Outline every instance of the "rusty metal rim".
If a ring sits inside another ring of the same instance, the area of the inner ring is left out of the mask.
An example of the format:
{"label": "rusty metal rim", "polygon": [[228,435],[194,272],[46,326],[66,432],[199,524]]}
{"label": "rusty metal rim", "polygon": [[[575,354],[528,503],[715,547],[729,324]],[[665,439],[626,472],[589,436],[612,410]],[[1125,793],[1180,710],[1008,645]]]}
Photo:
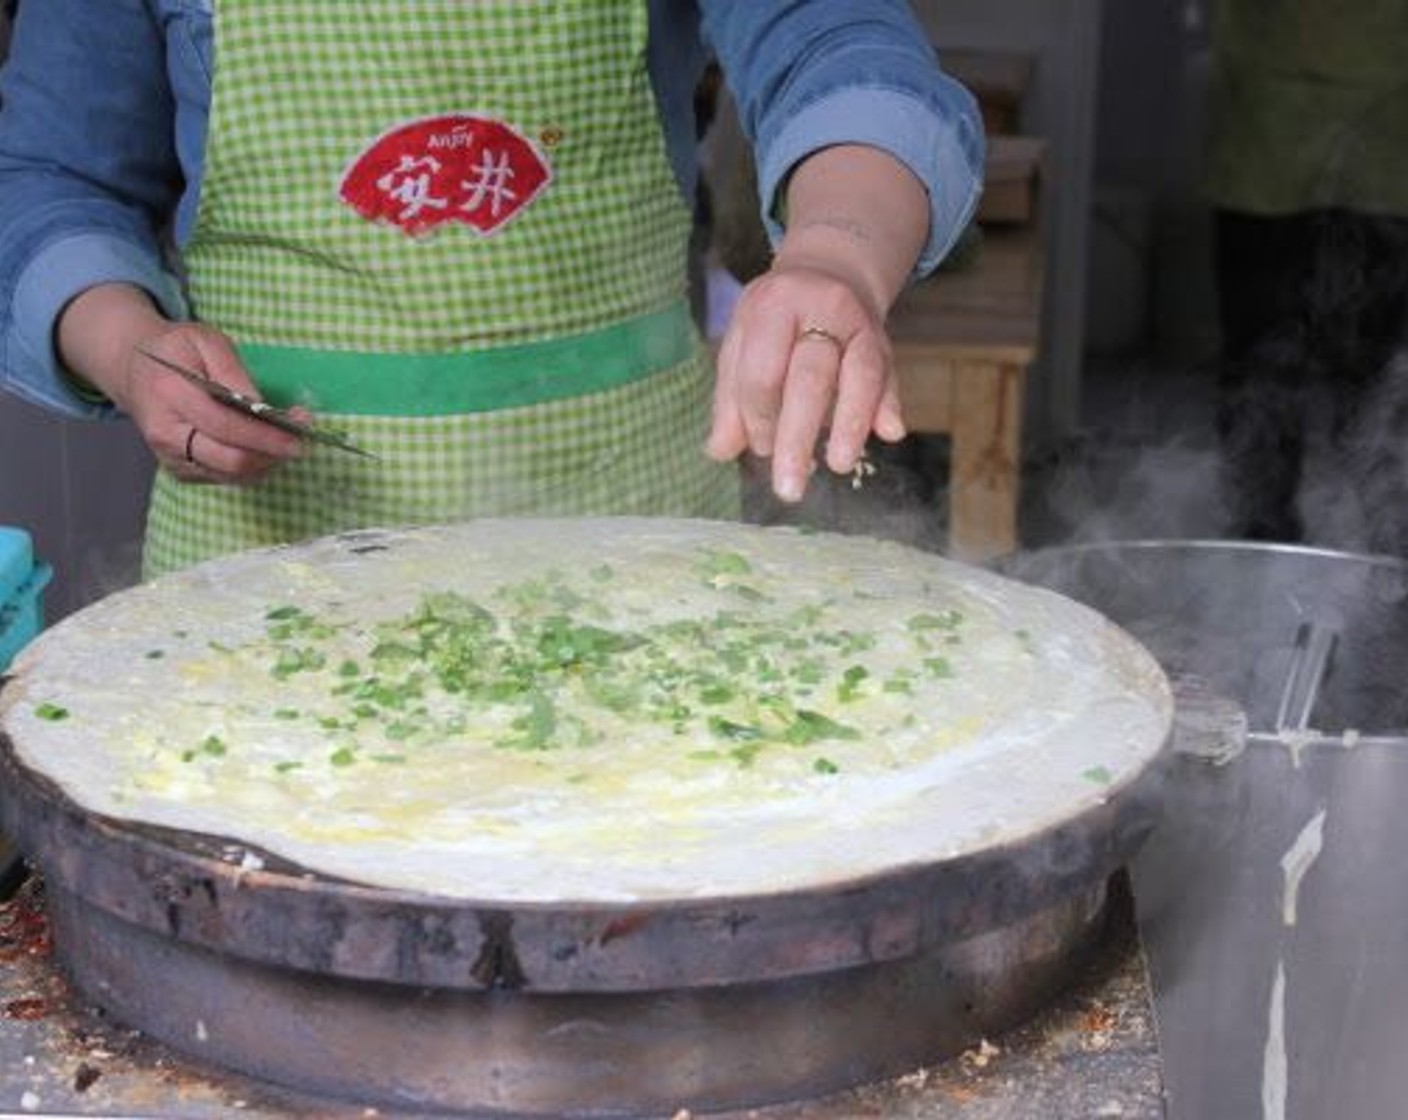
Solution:
{"label": "rusty metal rim", "polygon": [[[1158,762],[1080,815],[1014,844],[937,862],[919,863],[833,886],[759,896],[664,900],[602,905],[500,904],[381,889],[316,875],[242,844],[89,814],[51,782],[20,764],[8,739],[0,734],[0,822],[52,882],[119,918],[174,938],[262,963],[351,978],[473,990],[622,991],[698,987],[808,975],[908,956],[925,948],[1010,924],[1103,879],[1126,863],[1155,823]],[[253,850],[266,865],[260,870],[242,868],[239,857]]]}
{"label": "rusty metal rim", "polygon": [[1387,554],[1353,552],[1318,546],[1277,542],[1207,538],[1142,538],[1132,540],[1075,542],[1020,551],[996,558],[984,566],[999,574],[1019,579],[1025,562],[1054,557],[1147,552],[1169,554],[1184,552],[1191,554],[1237,554],[1298,557],[1310,559],[1339,560],[1408,575],[1408,560]]}
{"label": "rusty metal rim", "polygon": [[110,1013],[193,1057],[328,1100],[326,1111],[339,1113],[348,1104],[501,1117],[634,1117],[724,1111],[813,1097],[897,1074],[949,1056],[1028,1017],[1065,985],[1111,927],[1117,896],[1102,882],[1011,924],[894,961],[800,978],[679,991],[556,993],[431,990],[318,976],[238,960],[126,923],[59,888],[50,895],[59,956],[78,987]]}

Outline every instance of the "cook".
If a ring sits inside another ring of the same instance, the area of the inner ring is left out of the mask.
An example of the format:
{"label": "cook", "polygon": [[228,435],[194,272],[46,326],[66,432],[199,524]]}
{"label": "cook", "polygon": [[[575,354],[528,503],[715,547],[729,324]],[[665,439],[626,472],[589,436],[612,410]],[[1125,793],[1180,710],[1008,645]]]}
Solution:
{"label": "cook", "polygon": [[[871,433],[893,440],[904,434],[882,321],[904,281],[937,265],[970,215],[978,189],[982,134],[970,96],[940,72],[923,30],[900,0],[583,0],[351,6],[340,0],[109,0],[100,19],[84,0],[23,0],[0,90],[0,372],[7,389],[68,416],[130,415],[158,461],[143,564],[151,575],[232,550],[374,524],[402,524],[514,513],[736,515],[739,499],[734,459],[746,450],[772,458],[772,487],[786,500],[801,497],[822,432],[829,468],[851,470]],[[741,298],[712,380],[685,302],[694,172],[691,103],[707,41],[722,63],[756,153],[764,215],[777,244],[775,263]],[[223,406],[140,351],[187,365],[234,390],[315,415],[378,459],[315,446]]]}
{"label": "cook", "polygon": [[1343,549],[1352,533],[1360,549],[1400,555],[1408,551],[1408,520],[1402,516],[1401,391],[1393,361],[1408,328],[1408,95],[1402,53],[1408,38],[1408,3],[1403,0],[1309,1],[1293,4],[1222,0],[1213,9],[1206,189],[1212,203],[1220,337],[1217,426],[1224,460],[1220,483],[1231,520],[1229,534],[1255,539],[1328,543]]}

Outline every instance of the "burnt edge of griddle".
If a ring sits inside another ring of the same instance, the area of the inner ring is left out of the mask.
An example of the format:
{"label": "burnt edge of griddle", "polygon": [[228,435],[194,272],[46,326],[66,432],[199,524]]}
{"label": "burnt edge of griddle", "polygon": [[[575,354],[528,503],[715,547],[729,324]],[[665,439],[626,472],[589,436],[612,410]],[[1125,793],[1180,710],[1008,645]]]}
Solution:
{"label": "burnt edge of griddle", "polygon": [[[824,884],[792,887],[767,894],[723,894],[705,897],[644,898],[614,902],[573,900],[504,902],[501,898],[448,895],[381,885],[317,871],[248,843],[197,832],[113,817],[84,808],[53,780],[22,763],[8,735],[0,731],[0,771],[9,770],[16,780],[7,784],[23,799],[25,783],[31,787],[30,797],[46,799],[80,829],[106,832],[108,842],[134,842],[158,858],[187,863],[192,874],[215,870],[235,880],[256,872],[229,858],[232,849],[250,853],[265,861],[256,873],[295,888],[327,887],[388,902],[400,901],[426,909],[492,912],[556,911],[619,917],[644,913],[747,913],[763,906],[805,902],[820,895],[857,895],[888,890],[896,884],[938,875],[965,861],[991,867],[1029,862],[1031,848],[1043,843],[1057,856],[1088,847],[1082,836],[1094,821],[1104,816],[1109,824],[1102,847],[1126,859],[1145,841],[1160,817],[1162,774],[1172,760],[1168,741],[1145,769],[1075,815],[1022,838],[956,856],[919,860]],[[1064,880],[1069,869],[1062,867],[1054,878]]]}
{"label": "burnt edge of griddle", "polygon": [[352,887],[367,887],[364,883],[320,873],[245,841],[116,817],[85,808],[66,792],[57,781],[25,764],[18,756],[13,741],[8,734],[0,730],[0,769],[8,769],[18,780],[13,784],[18,791],[21,782],[27,782],[33,789],[34,796],[52,802],[57,809],[78,821],[83,827],[102,827],[112,832],[127,835],[179,856],[189,856],[218,863],[234,872],[252,870],[231,857],[234,852],[253,855],[260,861],[259,871],[305,880],[314,879]]}

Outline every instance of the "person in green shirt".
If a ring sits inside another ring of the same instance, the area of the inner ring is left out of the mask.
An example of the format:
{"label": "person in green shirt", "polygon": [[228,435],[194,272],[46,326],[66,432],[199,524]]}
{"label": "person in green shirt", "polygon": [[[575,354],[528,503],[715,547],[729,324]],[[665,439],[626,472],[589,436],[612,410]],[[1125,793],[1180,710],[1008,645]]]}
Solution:
{"label": "person in green shirt", "polygon": [[1306,452],[1320,433],[1341,452],[1358,426],[1403,335],[1408,306],[1408,63],[1408,0],[1361,0],[1348,4],[1319,0],[1220,0],[1214,15],[1207,182],[1215,213],[1215,259],[1222,340],[1218,415],[1233,536],[1294,542],[1311,535],[1298,504]]}

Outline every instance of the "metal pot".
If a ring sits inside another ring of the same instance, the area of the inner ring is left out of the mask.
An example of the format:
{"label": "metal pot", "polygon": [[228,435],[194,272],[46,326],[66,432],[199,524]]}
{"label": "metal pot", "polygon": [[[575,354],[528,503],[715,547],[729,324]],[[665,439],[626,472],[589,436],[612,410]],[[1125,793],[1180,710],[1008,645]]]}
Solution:
{"label": "metal pot", "polygon": [[1408,566],[1398,559],[1304,547],[1238,542],[1153,540],[1052,548],[1009,557],[996,566],[1005,574],[1055,589],[1100,610],[1144,642],[1173,674],[1197,674],[1243,705],[1253,726],[1273,727],[1297,659],[1304,656],[1309,628],[1333,645],[1327,670],[1307,720],[1322,730],[1376,730],[1408,727],[1408,685],[1403,668],[1408,658]]}
{"label": "metal pot", "polygon": [[1245,750],[1214,765],[1204,757],[1178,756],[1169,771],[1164,822],[1133,865],[1136,905],[1151,970],[1171,1119],[1370,1120],[1401,1114],[1408,1091],[1408,972],[1408,888],[1399,866],[1408,842],[1408,688],[1408,566],[1396,559],[1286,546],[1200,541],[1145,541],[1051,549],[1011,558],[999,565],[1005,573],[1055,588],[1103,611],[1139,637],[1173,674],[1194,674],[1245,710]]}

